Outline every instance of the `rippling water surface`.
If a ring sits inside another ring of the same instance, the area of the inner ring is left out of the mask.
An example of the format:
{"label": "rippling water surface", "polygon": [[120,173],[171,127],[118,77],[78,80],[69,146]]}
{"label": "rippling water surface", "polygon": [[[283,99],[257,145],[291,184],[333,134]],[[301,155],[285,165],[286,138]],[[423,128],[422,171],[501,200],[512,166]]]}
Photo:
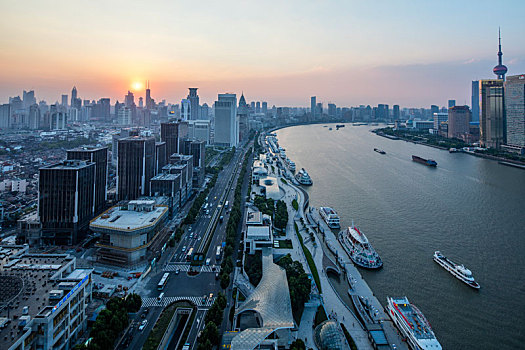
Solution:
{"label": "rippling water surface", "polygon": [[[379,271],[362,271],[363,275],[384,305],[387,296],[406,296],[423,311],[445,349],[510,349],[525,348],[525,171],[500,165],[496,162],[458,153],[453,154],[426,146],[386,139],[369,132],[370,127],[347,124],[345,128],[331,131],[321,125],[296,126],[277,131],[279,142],[291,159],[296,162],[297,168],[305,167],[315,183],[308,190],[312,206],[330,205],[339,213],[343,227],[350,225],[352,221],[365,233],[384,260],[384,268]],[[439,250],[453,261],[464,264],[471,269],[482,290],[476,291],[456,279],[433,261],[432,256],[435,250]],[[411,161],[412,154],[436,160],[439,166],[434,169]],[[388,153],[382,156],[372,150],[377,146]]]}

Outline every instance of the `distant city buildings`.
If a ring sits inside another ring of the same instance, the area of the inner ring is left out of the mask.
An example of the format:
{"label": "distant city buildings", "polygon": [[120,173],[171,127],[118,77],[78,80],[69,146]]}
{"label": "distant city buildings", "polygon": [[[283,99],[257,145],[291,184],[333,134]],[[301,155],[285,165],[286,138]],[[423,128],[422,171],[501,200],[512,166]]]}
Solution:
{"label": "distant city buildings", "polygon": [[503,80],[479,80],[480,102],[480,142],[483,147],[488,147],[500,149],[503,144],[505,144],[506,136],[503,81]]}
{"label": "distant city buildings", "polygon": [[[505,99],[507,135],[507,145],[521,149],[525,148],[525,74],[509,76],[505,82]],[[520,150],[521,153],[524,150]]]}

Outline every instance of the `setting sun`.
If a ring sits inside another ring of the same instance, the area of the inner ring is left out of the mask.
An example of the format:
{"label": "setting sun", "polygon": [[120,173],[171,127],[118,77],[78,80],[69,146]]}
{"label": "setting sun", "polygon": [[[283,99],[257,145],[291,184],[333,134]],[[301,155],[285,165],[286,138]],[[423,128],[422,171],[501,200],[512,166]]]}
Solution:
{"label": "setting sun", "polygon": [[143,84],[143,83],[136,81],[131,84],[132,89],[136,91],[141,90],[142,90],[144,85]]}

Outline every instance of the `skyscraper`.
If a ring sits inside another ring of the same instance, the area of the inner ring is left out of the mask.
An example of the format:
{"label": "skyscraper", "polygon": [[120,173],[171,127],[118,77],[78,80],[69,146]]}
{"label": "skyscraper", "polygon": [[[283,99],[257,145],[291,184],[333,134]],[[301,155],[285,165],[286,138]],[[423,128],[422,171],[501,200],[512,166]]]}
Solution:
{"label": "skyscraper", "polygon": [[520,74],[522,75],[508,76],[505,84],[505,101],[507,132],[507,144],[514,147],[525,148],[525,74]]}
{"label": "skyscraper", "polygon": [[460,139],[469,133],[470,125],[470,110],[468,106],[455,106],[448,109],[448,138],[456,138]]}
{"label": "skyscraper", "polygon": [[36,100],[34,92],[34,90],[26,91],[24,89],[23,94],[23,107],[27,109],[28,108],[33,105],[36,104]]}
{"label": "skyscraper", "polygon": [[479,81],[475,80],[477,81],[472,81],[472,86],[471,105],[471,109],[472,113],[471,114],[472,118],[471,122],[479,122],[480,113],[479,104]]}
{"label": "skyscraper", "polygon": [[195,120],[196,120],[200,118],[200,112],[199,97],[197,93],[197,88],[189,88],[189,93],[187,97],[190,103],[190,118],[188,119]]}
{"label": "skyscraper", "polygon": [[310,109],[312,120],[315,120],[316,118],[316,107],[317,105],[316,100],[316,96],[312,96],[311,99],[311,105]]}
{"label": "skyscraper", "polygon": [[262,111],[261,111],[265,116],[267,113],[268,109],[267,102],[262,102]]}
{"label": "skyscraper", "polygon": [[145,99],[146,109],[148,109],[148,110],[153,108],[153,102],[151,98],[151,92],[149,84],[149,80],[147,81],[146,82]]}
{"label": "skyscraper", "polygon": [[181,102],[181,110],[180,115],[181,119],[186,121],[191,119],[191,104],[190,100],[186,99],[182,99]]}
{"label": "skyscraper", "polygon": [[505,111],[504,106],[504,99],[503,80],[497,79],[499,80],[479,80],[480,100],[480,142],[483,147],[489,147],[499,149],[506,141]]}
{"label": "skyscraper", "polygon": [[188,122],[182,121],[174,121],[176,122],[161,123],[161,141],[166,143],[166,150],[167,160],[173,153],[182,153],[182,143],[184,139],[188,137]]}
{"label": "skyscraper", "polygon": [[399,105],[393,105],[393,119],[395,120],[399,120],[400,118],[400,109]]}
{"label": "skyscraper", "polygon": [[132,136],[118,140],[118,153],[116,185],[118,200],[134,200],[140,196],[149,195],[150,179],[154,176],[155,156],[155,137],[150,137]]}
{"label": "skyscraper", "polygon": [[72,107],[76,105],[75,104],[77,97],[77,90],[75,85],[72,89],[71,96],[71,105]]}
{"label": "skyscraper", "polygon": [[135,106],[134,98],[134,94],[130,91],[128,91],[127,95],[125,97],[125,102],[124,102],[126,107],[130,108]]}
{"label": "skyscraper", "polygon": [[452,108],[452,107],[456,106],[456,100],[448,100],[448,108]]}
{"label": "skyscraper", "polygon": [[328,113],[329,117],[334,118],[336,118],[336,114],[337,108],[335,104],[331,103],[329,103],[328,106]]}
{"label": "skyscraper", "polygon": [[107,199],[107,188],[108,166],[108,147],[82,146],[74,149],[67,150],[67,160],[84,160],[95,164],[95,170],[93,210],[95,215],[98,215],[105,207],[105,202]]}
{"label": "skyscraper", "polygon": [[261,111],[261,105],[260,101],[257,101],[256,104],[255,112],[258,113],[262,112]]}
{"label": "skyscraper", "polygon": [[493,71],[495,75],[496,75],[498,79],[505,80],[505,75],[507,72],[507,68],[502,62],[502,56],[503,56],[501,48],[501,38],[500,29],[498,34],[499,39],[499,43],[498,58],[498,65],[493,68]]}
{"label": "skyscraper", "polygon": [[94,215],[93,208],[95,173],[95,164],[90,162],[78,160],[66,160],[66,161],[39,169],[39,179],[38,210],[39,217],[42,227],[42,241],[47,244],[66,245],[76,244],[81,237],[83,232],[88,229],[89,221]]}
{"label": "skyscraper", "polygon": [[230,147],[238,145],[239,133],[239,120],[237,114],[237,100],[235,94],[219,94],[218,99],[215,103],[214,110],[215,108],[215,144]]}
{"label": "skyscraper", "polygon": [[68,107],[68,96],[67,94],[63,94],[61,97],[61,105],[64,107]]}

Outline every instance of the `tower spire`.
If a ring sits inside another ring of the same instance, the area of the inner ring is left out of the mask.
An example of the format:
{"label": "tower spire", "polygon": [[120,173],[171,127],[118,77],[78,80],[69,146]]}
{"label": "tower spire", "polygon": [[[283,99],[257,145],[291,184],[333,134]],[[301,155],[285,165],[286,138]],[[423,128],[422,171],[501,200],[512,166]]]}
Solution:
{"label": "tower spire", "polygon": [[498,65],[493,68],[493,71],[495,75],[497,75],[498,79],[506,80],[505,79],[505,73],[506,75],[508,69],[507,68],[502,62],[502,57],[503,55],[501,47],[501,31],[499,26],[498,31]]}

